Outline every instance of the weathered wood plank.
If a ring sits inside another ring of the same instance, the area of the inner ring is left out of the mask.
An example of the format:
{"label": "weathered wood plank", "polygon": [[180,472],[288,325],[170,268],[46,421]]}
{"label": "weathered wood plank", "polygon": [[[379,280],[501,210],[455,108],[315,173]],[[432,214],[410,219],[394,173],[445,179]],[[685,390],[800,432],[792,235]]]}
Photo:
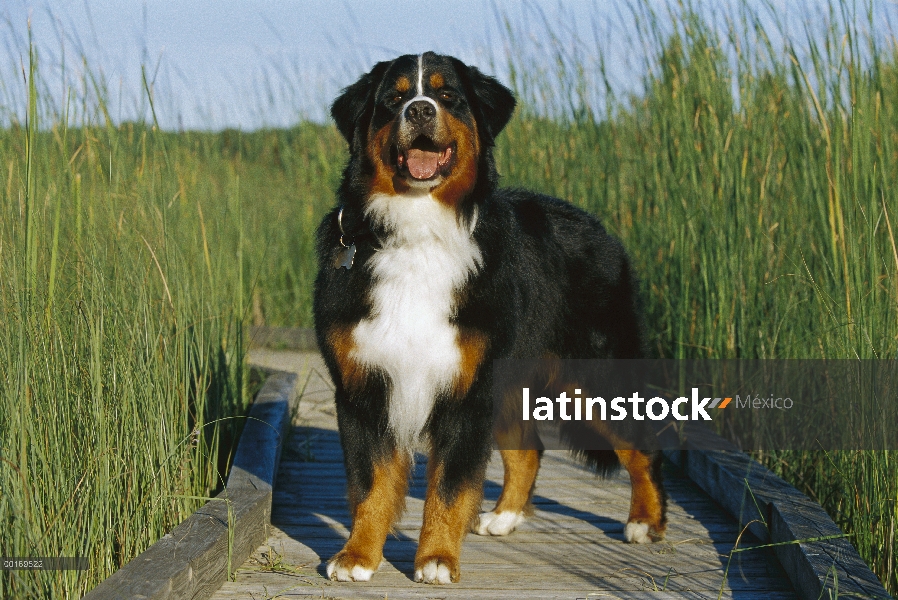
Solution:
{"label": "weathered wood plank", "polygon": [[[592,537],[605,543],[617,544],[623,541],[624,522],[611,520],[598,524],[568,522],[570,524],[541,522],[530,520],[520,525],[515,539],[540,541],[538,543],[565,543],[570,540],[564,536]],[[674,543],[693,538],[725,540],[733,546],[741,530],[732,523],[721,522],[712,524],[691,520],[687,522],[676,522],[670,526],[666,539]],[[317,526],[308,522],[298,523],[290,516],[284,517],[276,514],[274,518],[278,526],[284,530],[307,538],[332,537],[333,527],[321,522]],[[407,515],[395,527],[397,535],[416,537],[421,525],[421,516]],[[349,517],[338,520],[345,529],[349,527]],[[482,536],[471,537],[471,543],[477,543],[478,538],[490,539]],[[753,538],[746,540],[744,536],[742,541],[748,545]],[[552,540],[556,536],[561,536],[556,540]],[[304,513],[300,518],[306,519]]]}
{"label": "weathered wood plank", "polygon": [[[555,505],[559,502],[600,506],[618,507],[621,502],[627,503],[629,499],[629,490],[619,489],[613,490],[592,488],[588,485],[577,487],[560,484],[551,488],[551,498],[543,495],[543,491],[549,488],[545,485],[538,485],[535,490],[533,501],[535,507],[548,504]],[[305,487],[296,481],[275,491],[275,504],[293,505],[310,498],[321,499],[322,501],[345,500],[345,480],[336,480],[331,485],[321,483]],[[704,509],[708,512],[719,512],[720,507],[709,499],[695,495],[695,491],[687,490],[670,490],[670,496],[675,498],[678,503],[674,508],[682,509],[691,514]],[[495,503],[501,487],[500,483],[487,481],[486,486],[485,501]],[[414,485],[409,487],[408,494],[411,498],[423,499],[425,490],[424,485]]]}
{"label": "weathered wood plank", "polygon": [[[687,425],[683,450],[666,452],[669,459],[683,469],[693,480],[760,539],[775,544],[774,550],[800,596],[812,600],[832,594],[853,595],[868,598],[891,598],[846,538],[828,515],[820,506],[734,446],[706,429]],[[710,447],[720,450],[695,450]],[[820,540],[799,543],[803,540]]]}
{"label": "weathered wood plank", "polygon": [[[670,592],[654,591],[594,591],[587,587],[571,590],[506,590],[469,588],[459,589],[449,587],[417,589],[403,589],[398,586],[385,591],[384,587],[373,589],[358,588],[350,595],[341,595],[339,598],[365,600],[422,600],[447,599],[472,600],[476,599],[493,600],[607,600],[611,599],[628,600],[716,600],[718,596],[716,591],[699,592],[695,591]],[[220,600],[257,600],[263,598],[289,599],[332,598],[337,591],[327,586],[316,587],[294,579],[281,582],[277,585],[257,583],[219,593],[216,598]],[[725,591],[720,597],[724,599],[753,600],[795,600],[794,592],[752,592],[740,591],[737,595]]]}
{"label": "weathered wood plank", "polygon": [[[630,569],[656,577],[698,575],[711,578],[719,584],[724,578],[724,572],[728,564],[731,578],[748,578],[759,586],[759,576],[777,580],[780,587],[789,587],[782,568],[769,552],[756,557],[737,553],[730,562],[722,545],[706,547],[697,546],[687,547],[667,545],[640,550],[621,551],[620,544],[615,548],[572,540],[565,544],[539,544],[517,543],[510,537],[508,542],[465,543],[462,554],[464,563],[470,566],[470,573],[510,570],[526,571],[528,577],[540,569],[584,570],[595,575],[607,576],[623,569]],[[302,544],[291,537],[273,536],[269,540],[270,548],[287,563],[318,568],[325,559],[338,551],[343,545],[333,540],[307,540]],[[385,548],[385,555],[390,564],[410,574],[416,546],[416,540],[405,539],[399,540],[390,539]],[[606,560],[613,555],[614,561]]]}
{"label": "weathered wood plank", "polygon": [[[429,589],[429,595],[439,597],[444,589],[489,588],[493,591],[506,590],[552,591],[589,589],[608,592],[652,590],[678,591],[746,591],[791,592],[791,586],[781,578],[768,577],[752,574],[751,578],[733,575],[725,579],[718,574],[701,575],[670,573],[648,573],[622,566],[615,572],[595,572],[586,567],[553,568],[547,565],[527,565],[525,573],[519,565],[490,565],[487,569],[475,564],[464,570],[460,582],[445,587],[416,584],[411,580],[412,563],[384,563],[371,582],[331,583],[327,587],[329,595],[339,598],[352,597],[358,589],[380,589],[382,594],[392,597],[396,591],[415,587]],[[249,584],[282,580],[282,576],[258,571],[240,573],[238,583]],[[327,581],[319,575],[315,577],[310,573],[305,576],[310,580],[323,584]]]}
{"label": "weathered wood plank", "polygon": [[[592,510],[581,510],[574,507],[563,505],[554,506],[550,509],[542,510],[538,504],[536,512],[519,526],[518,531],[581,532],[585,531],[606,530],[609,525],[622,527],[626,513],[617,512],[618,519],[608,515],[597,514]],[[322,525],[323,521],[316,513],[325,515],[348,525],[351,517],[345,505],[318,505],[315,512],[302,510],[297,506],[280,506],[274,517],[278,524],[296,527]],[[692,515],[678,507],[668,513],[671,527],[697,528],[703,531],[739,532],[739,528],[729,516],[709,513],[705,515]],[[396,524],[397,530],[420,527],[420,514],[408,510]],[[484,508],[492,507],[492,502],[485,502]],[[334,510],[322,511],[326,507]],[[751,535],[748,540],[757,539]]]}

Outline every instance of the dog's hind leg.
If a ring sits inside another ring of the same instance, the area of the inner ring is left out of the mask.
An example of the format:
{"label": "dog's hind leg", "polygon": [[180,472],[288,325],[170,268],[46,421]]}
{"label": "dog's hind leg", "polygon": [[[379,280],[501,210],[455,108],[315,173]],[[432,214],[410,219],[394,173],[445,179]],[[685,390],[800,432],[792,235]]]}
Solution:
{"label": "dog's hind leg", "polygon": [[661,453],[657,451],[649,454],[634,449],[614,450],[620,462],[629,472],[631,483],[631,504],[627,523],[624,530],[624,537],[628,543],[645,543],[663,538],[666,527],[666,508],[667,496],[662,484],[661,469]]}
{"label": "dog's hind leg", "polygon": [[386,537],[403,510],[410,468],[409,454],[396,450],[373,465],[370,487],[361,499],[355,498],[353,492],[354,482],[350,471],[350,502],[353,521],[351,534],[343,549],[330,560],[327,567],[328,578],[339,581],[368,581],[380,565]]}
{"label": "dog's hind leg", "polygon": [[526,516],[532,514],[531,498],[540,460],[540,453],[535,450],[502,450],[501,454],[505,470],[503,488],[500,498],[492,511],[481,513],[472,530],[479,535],[505,536],[513,532]]}
{"label": "dog's hind leg", "polygon": [[502,536],[510,534],[532,511],[531,500],[539,467],[543,447],[535,428],[516,424],[511,429],[496,434],[504,467],[503,489],[494,509],[480,514],[472,529],[476,534]]}

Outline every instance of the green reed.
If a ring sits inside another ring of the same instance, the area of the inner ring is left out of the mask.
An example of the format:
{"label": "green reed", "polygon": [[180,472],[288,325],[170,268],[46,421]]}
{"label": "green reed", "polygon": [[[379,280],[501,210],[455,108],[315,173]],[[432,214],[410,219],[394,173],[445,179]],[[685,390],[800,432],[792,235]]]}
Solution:
{"label": "green reed", "polygon": [[37,58],[32,54],[23,84],[28,86],[27,120],[0,131],[0,315],[0,556],[84,556],[91,562],[89,571],[5,571],[0,579],[0,598],[77,598],[150,545],[195,509],[199,503],[184,496],[203,496],[221,487],[232,448],[246,404],[241,281],[246,267],[239,261],[241,216],[246,200],[238,194],[239,173],[224,168],[202,191],[187,183],[199,161],[189,144],[166,150],[170,140],[150,126],[114,125],[100,118],[76,129],[44,108],[39,96]]}

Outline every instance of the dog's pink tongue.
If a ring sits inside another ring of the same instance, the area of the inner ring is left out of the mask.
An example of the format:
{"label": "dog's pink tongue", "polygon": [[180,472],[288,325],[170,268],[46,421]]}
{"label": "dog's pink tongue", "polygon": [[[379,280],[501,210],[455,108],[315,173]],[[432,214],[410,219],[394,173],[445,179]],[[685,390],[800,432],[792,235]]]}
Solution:
{"label": "dog's pink tongue", "polygon": [[437,171],[439,164],[440,153],[413,148],[408,150],[406,158],[406,162],[409,173],[416,179],[428,179],[434,176]]}

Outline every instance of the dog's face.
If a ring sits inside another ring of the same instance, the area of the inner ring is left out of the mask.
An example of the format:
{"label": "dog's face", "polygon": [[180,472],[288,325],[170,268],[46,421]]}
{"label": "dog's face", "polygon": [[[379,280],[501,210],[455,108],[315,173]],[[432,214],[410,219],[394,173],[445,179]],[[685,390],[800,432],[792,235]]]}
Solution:
{"label": "dog's face", "polygon": [[457,206],[473,189],[483,169],[493,167],[486,159],[495,137],[505,125],[513,112],[515,101],[510,91],[495,80],[451,57],[437,55],[429,52],[422,55],[406,55],[389,62],[379,63],[356,83],[345,89],[333,104],[332,115],[340,131],[350,143],[353,160],[361,160],[360,170],[370,194],[400,195],[416,189],[429,192],[440,202]]}

